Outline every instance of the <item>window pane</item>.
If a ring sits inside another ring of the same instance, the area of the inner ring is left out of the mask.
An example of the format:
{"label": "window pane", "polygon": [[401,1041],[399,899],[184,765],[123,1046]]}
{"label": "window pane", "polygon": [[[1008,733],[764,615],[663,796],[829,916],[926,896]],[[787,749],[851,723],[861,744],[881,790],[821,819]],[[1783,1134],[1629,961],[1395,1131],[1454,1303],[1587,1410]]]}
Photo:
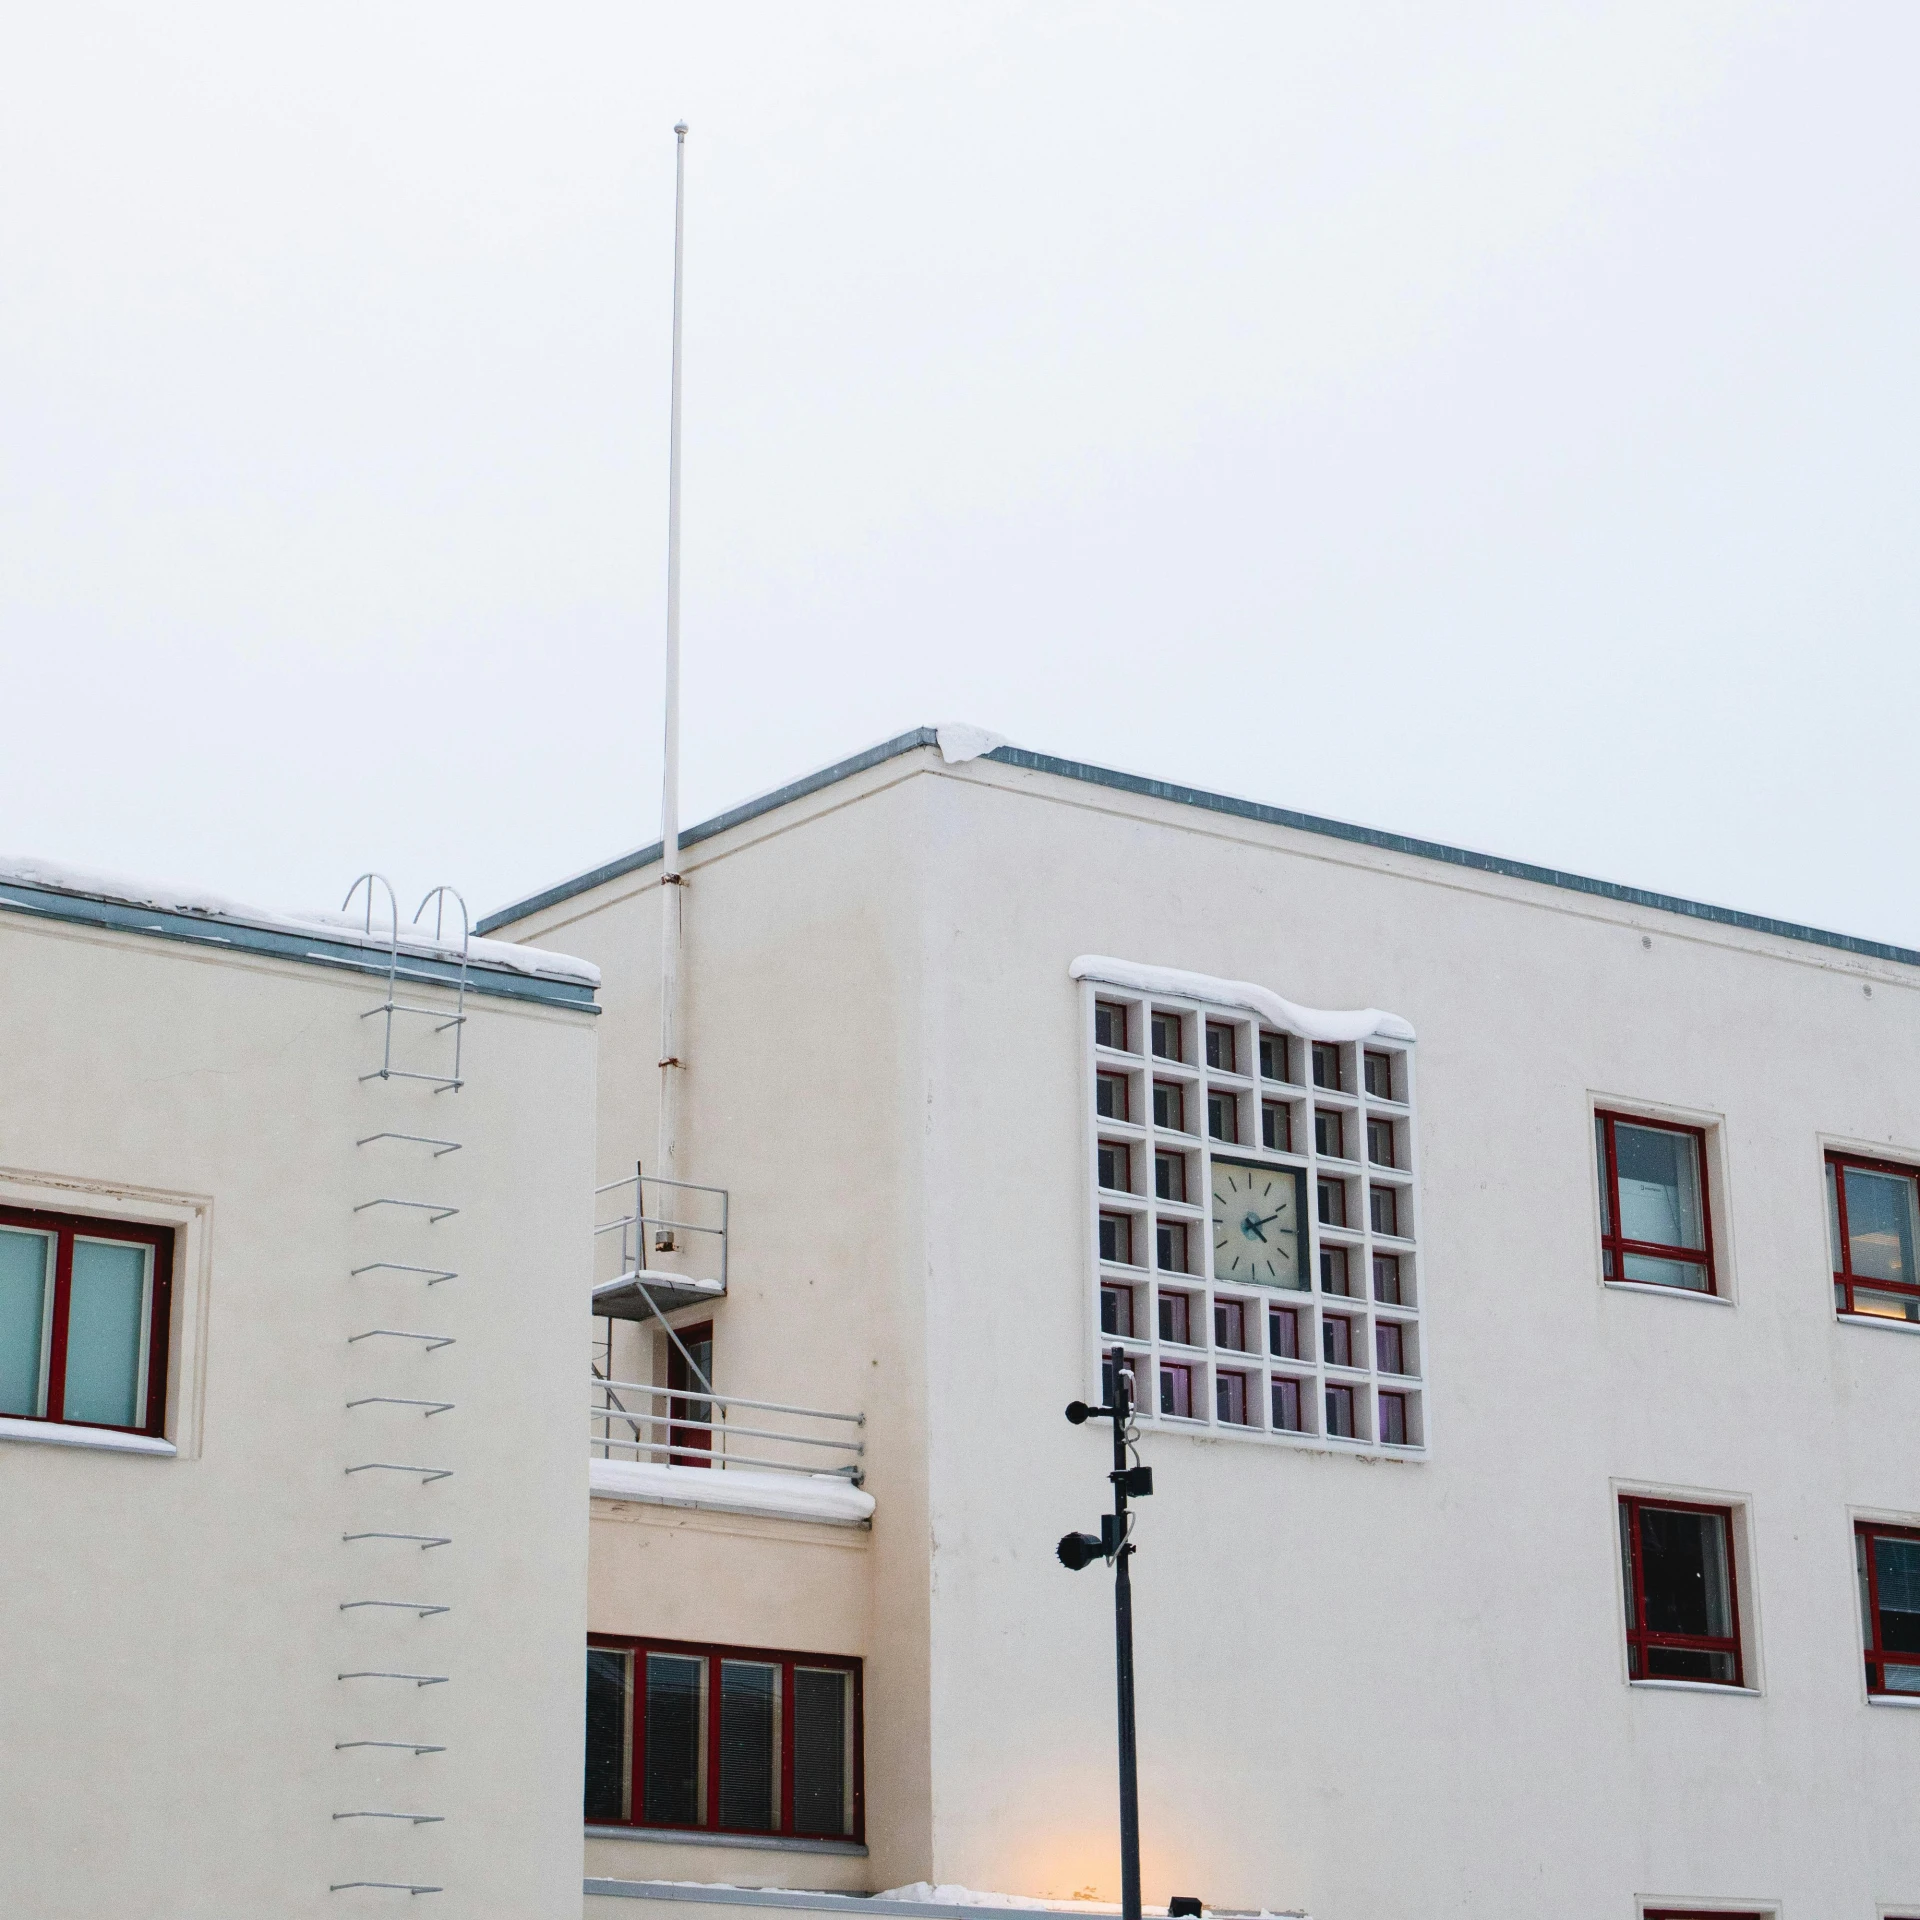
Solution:
{"label": "window pane", "polygon": [[0,1415],[42,1416],[45,1412],[42,1379],[54,1240],[49,1234],[0,1227]]}
{"label": "window pane", "polygon": [[1874,1568],[1879,1608],[1879,1646],[1889,1653],[1920,1654],[1920,1541],[1880,1536],[1873,1540]]}
{"label": "window pane", "polygon": [[1595,1118],[1598,1171],[1603,1235],[1611,1236],[1614,1230],[1611,1211],[1610,1186],[1607,1157],[1607,1121],[1602,1117]]}
{"label": "window pane", "polygon": [[1656,1646],[1646,1649],[1647,1676],[1655,1678],[1688,1679],[1729,1683],[1735,1679],[1731,1653],[1708,1650]]}
{"label": "window pane", "polygon": [[73,1421],[128,1427],[140,1424],[145,1414],[141,1365],[150,1250],[135,1244],[76,1239],[73,1250],[64,1395],[64,1417]]}
{"label": "window pane", "polygon": [[646,1665],[644,1819],[650,1824],[699,1828],[705,1820],[705,1660],[696,1657],[648,1654]]}
{"label": "window pane", "polygon": [[1914,1180],[1849,1166],[1845,1171],[1848,1233],[1852,1272],[1859,1277],[1913,1283],[1915,1279],[1914,1240]]}
{"label": "window pane", "polygon": [[1725,1520],[1718,1515],[1644,1506],[1639,1509],[1641,1566],[1646,1618],[1643,1624],[1651,1632],[1707,1637],[1729,1637],[1732,1626]]}
{"label": "window pane", "polygon": [[628,1820],[629,1753],[629,1697],[631,1656],[618,1650],[588,1648],[586,1684],[585,1819],[591,1823],[618,1823]]}
{"label": "window pane", "polygon": [[1703,1249],[1705,1244],[1701,1205],[1697,1141],[1691,1135],[1616,1122],[1614,1127],[1622,1237],[1658,1245]]}
{"label": "window pane", "polygon": [[852,1750],[851,1675],[840,1671],[796,1668],[794,1676],[794,1820],[797,1833],[819,1835],[844,1835],[852,1832]]}
{"label": "window pane", "polygon": [[1707,1272],[1704,1263],[1663,1259],[1632,1253],[1623,1254],[1623,1278],[1630,1281],[1703,1291],[1707,1289]]}
{"label": "window pane", "polygon": [[1834,1273],[1842,1271],[1841,1239],[1838,1214],[1836,1176],[1836,1170],[1832,1162],[1828,1161],[1825,1166],[1827,1209],[1831,1262]]}
{"label": "window pane", "polygon": [[719,1825],[727,1829],[766,1832],[778,1825],[778,1667],[756,1663],[721,1661]]}
{"label": "window pane", "polygon": [[1920,1298],[1906,1294],[1896,1294],[1857,1285],[1853,1288],[1851,1312],[1908,1321],[1920,1321]]}

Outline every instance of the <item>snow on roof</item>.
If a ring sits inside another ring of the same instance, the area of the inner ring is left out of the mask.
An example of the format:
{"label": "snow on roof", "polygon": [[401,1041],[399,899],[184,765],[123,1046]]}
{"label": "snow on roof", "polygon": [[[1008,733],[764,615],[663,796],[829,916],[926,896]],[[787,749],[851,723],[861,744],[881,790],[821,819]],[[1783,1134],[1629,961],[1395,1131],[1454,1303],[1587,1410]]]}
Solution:
{"label": "snow on roof", "polygon": [[1412,1025],[1401,1017],[1372,1007],[1350,1011],[1327,1011],[1299,1005],[1257,984],[1098,955],[1082,955],[1073,960],[1068,971],[1074,980],[1090,980],[1149,995],[1158,995],[1248,1009],[1280,1028],[1312,1041],[1347,1042],[1376,1038],[1411,1041],[1416,1037]]}
{"label": "snow on roof", "polygon": [[[296,914],[255,907],[197,889],[83,871],[31,856],[0,856],[0,883],[238,926],[311,936],[385,953],[391,949],[392,930],[377,918],[369,932],[365,916],[320,911]],[[527,946],[475,937],[467,950],[470,965],[594,987],[599,984],[600,970],[593,963]],[[458,936],[435,937],[427,928],[401,923],[397,943],[401,953],[456,964],[461,954]]]}
{"label": "snow on roof", "polygon": [[874,1498],[842,1476],[679,1466],[662,1462],[592,1458],[588,1482],[593,1497],[856,1526],[872,1518]]}

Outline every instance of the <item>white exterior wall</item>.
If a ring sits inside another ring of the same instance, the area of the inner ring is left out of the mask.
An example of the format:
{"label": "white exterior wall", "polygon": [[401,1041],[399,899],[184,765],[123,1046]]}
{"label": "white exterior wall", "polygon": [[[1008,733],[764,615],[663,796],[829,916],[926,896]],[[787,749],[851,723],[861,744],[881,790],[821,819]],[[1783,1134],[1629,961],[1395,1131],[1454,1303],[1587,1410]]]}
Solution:
{"label": "white exterior wall", "polygon": [[[1261,983],[1310,1006],[1391,1008],[1417,1030],[1428,1457],[1391,1461],[1149,1432],[1159,1491],[1144,1507],[1135,1568],[1146,1899],[1310,1908],[1318,1920],[1551,1912],[1559,1920],[1634,1920],[1639,1904],[1776,1906],[1787,1919],[1920,1910],[1920,1847],[1905,1816],[1920,1715],[1866,1703],[1851,1562],[1854,1517],[1920,1517],[1920,1342],[1833,1318],[1822,1196],[1823,1144],[1920,1155],[1914,976],[1896,964],[986,761],[951,768],[919,750],[732,828],[693,849],[688,907],[690,1164],[736,1193],[736,1291],[718,1318],[721,1354],[755,1355],[749,1391],[841,1380],[873,1360],[874,1627],[868,1654],[870,1888],[918,1877],[1035,1895],[1116,1897],[1111,1598],[1105,1573],[1066,1574],[1051,1547],[1106,1503],[1104,1437],[1060,1418],[1066,1399],[1095,1393],[1084,1001],[1067,965],[1089,950]],[[1742,1506],[1749,1692],[1668,1690],[1627,1684],[1615,1504],[1621,1489],[1668,1490]],[[1601,1287],[1592,1126],[1596,1100],[1704,1119],[1711,1129],[1722,1303]],[[655,1057],[646,868],[511,929],[598,960],[633,1008],[641,1087]],[[839,1885],[777,1855],[714,1863],[713,1880]],[[630,1139],[652,1128],[647,1091],[625,1110]]]}
{"label": "white exterior wall", "polygon": [[[377,1062],[382,980],[0,911],[0,1201],[73,1213],[106,1212],[178,1225],[172,1459],[0,1440],[8,1576],[0,1586],[0,1911],[43,1920],[100,1916],[346,1915],[409,1896],[328,1888],[358,1878],[442,1885],[447,1911],[514,1919],[577,1912],[586,1494],[579,1354],[584,1340],[595,1045],[591,1015],[470,994],[460,1092],[358,1078]],[[353,1213],[376,1194],[425,1195],[463,1209],[435,1227]],[[462,1140],[447,1157],[354,1144],[384,1127]],[[426,1356],[402,1342],[347,1343],[373,1325],[446,1332],[457,1344]],[[349,1274],[369,1256],[458,1268],[457,1281]],[[451,1535],[440,1549],[342,1539],[363,1527]],[[351,1599],[397,1597],[450,1606],[435,1618],[340,1607]],[[379,1459],[450,1466],[449,1481],[345,1471]],[[446,1685],[339,1681],[364,1667],[445,1673]],[[361,1393],[453,1401],[447,1414],[345,1404]],[[333,1819],[362,1809],[440,1813],[443,1825]],[[335,1743],[389,1737],[445,1746],[425,1756]],[[408,998],[451,1006],[451,995],[416,986]]]}

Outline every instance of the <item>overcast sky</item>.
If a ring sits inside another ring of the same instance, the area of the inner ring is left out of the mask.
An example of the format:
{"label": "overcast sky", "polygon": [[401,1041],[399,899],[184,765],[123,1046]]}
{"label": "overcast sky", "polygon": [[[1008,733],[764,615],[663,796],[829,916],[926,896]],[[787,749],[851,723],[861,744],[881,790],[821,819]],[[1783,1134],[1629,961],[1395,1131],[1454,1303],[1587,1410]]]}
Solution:
{"label": "overcast sky", "polygon": [[1920,10],[1908,5],[972,4],[108,6],[10,8],[0,67],[0,846],[295,905],[329,905],[371,864],[414,893],[451,879],[481,911],[657,833],[673,133],[688,118],[685,815],[689,821],[910,725],[965,718],[1029,746],[1874,936],[1920,944],[1916,487]]}

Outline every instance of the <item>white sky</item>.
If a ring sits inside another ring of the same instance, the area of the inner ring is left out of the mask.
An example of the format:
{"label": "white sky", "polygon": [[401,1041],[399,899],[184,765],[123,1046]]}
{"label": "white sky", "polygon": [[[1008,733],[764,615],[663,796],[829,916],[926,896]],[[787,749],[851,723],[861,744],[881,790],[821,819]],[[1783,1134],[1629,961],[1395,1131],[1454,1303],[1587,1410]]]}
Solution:
{"label": "white sky", "polygon": [[1908,5],[809,5],[62,5],[10,9],[0,67],[0,848],[197,883],[280,905],[330,905],[369,864],[414,893],[449,878],[483,911],[657,832],[673,118],[689,119],[685,817],[690,820],[915,723],[968,718],[1033,747],[1917,945],[1915,873],[1920,257],[1914,245],[1920,11]]}

